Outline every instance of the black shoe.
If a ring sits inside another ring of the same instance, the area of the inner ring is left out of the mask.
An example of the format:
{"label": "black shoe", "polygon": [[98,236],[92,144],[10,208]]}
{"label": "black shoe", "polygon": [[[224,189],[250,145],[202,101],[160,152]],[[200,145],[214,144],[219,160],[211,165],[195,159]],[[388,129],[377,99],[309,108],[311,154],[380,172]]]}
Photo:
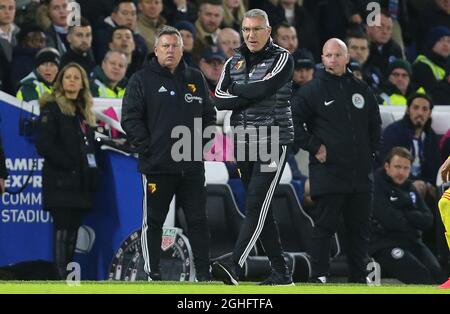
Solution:
{"label": "black shoe", "polygon": [[148,281],[162,281],[162,278],[160,273],[154,272],[155,273],[150,273],[150,275],[148,275]]}
{"label": "black shoe", "polygon": [[328,280],[327,281],[327,277],[323,276],[319,276],[321,277],[313,277],[308,280],[308,283],[322,284],[326,284]]}
{"label": "black shoe", "polygon": [[283,274],[278,272],[274,270],[272,270],[272,272],[268,278],[260,283],[259,285],[281,286],[292,286],[296,285],[293,282],[291,274],[287,272]]}
{"label": "black shoe", "polygon": [[234,269],[234,267],[221,262],[215,261],[212,265],[212,269],[213,277],[223,281],[225,285],[239,285],[238,278]]}

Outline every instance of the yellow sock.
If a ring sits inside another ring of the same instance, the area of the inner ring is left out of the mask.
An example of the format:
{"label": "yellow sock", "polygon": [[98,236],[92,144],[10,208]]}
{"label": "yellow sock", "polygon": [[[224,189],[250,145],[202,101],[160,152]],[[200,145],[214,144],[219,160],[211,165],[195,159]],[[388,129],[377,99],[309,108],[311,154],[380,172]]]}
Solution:
{"label": "yellow sock", "polygon": [[450,250],[450,189],[446,190],[448,191],[445,191],[441,198],[439,202],[439,208],[442,220],[446,230],[445,236]]}

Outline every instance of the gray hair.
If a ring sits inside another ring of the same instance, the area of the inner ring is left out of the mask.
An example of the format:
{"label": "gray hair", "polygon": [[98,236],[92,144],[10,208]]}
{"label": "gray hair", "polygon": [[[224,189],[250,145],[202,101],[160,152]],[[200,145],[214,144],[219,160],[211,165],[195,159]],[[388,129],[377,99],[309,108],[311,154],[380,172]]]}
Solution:
{"label": "gray hair", "polygon": [[158,44],[160,37],[164,35],[176,35],[177,37],[181,47],[183,47],[183,43],[181,34],[178,29],[175,28],[171,26],[165,25],[157,29],[155,36],[155,42],[154,46],[156,47]]}
{"label": "gray hair", "polygon": [[260,9],[253,9],[248,11],[244,14],[244,18],[254,18],[259,17],[263,18],[265,22],[267,27],[270,27],[268,16],[266,12]]}
{"label": "gray hair", "polygon": [[127,65],[128,65],[128,58],[124,52],[118,49],[110,49],[105,55],[103,59],[103,62],[107,61],[111,56],[112,54],[117,53],[124,57],[125,60]]}

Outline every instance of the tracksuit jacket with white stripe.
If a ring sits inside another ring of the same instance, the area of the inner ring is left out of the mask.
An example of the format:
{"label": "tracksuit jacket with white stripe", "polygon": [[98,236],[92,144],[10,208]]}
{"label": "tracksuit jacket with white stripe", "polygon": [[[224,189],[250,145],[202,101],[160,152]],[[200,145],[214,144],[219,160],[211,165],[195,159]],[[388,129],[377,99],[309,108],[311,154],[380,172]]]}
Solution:
{"label": "tracksuit jacket with white stripe", "polygon": [[215,104],[218,110],[233,110],[231,125],[237,127],[265,127],[278,126],[280,134],[280,145],[292,144],[294,137],[294,132],[290,102],[292,82],[291,78],[294,67],[293,59],[289,52],[275,44],[270,39],[265,47],[257,53],[251,53],[245,44],[236,50],[236,54],[227,61],[217,86],[215,94]]}
{"label": "tracksuit jacket with white stripe", "polygon": [[[134,74],[130,80],[123,100],[121,125],[125,131],[130,142],[136,147],[139,154],[138,166],[141,173],[147,174],[181,173],[185,171],[204,169],[201,161],[195,162],[185,161],[175,162],[171,155],[172,145],[179,140],[172,137],[172,132],[176,126],[183,126],[188,128],[192,136],[202,136],[203,129],[215,123],[215,112],[210,100],[209,93],[205,79],[201,72],[185,65],[183,60],[178,66],[173,75],[168,69],[161,66],[154,57],[149,65]],[[196,129],[194,118],[202,119],[202,129]]]}

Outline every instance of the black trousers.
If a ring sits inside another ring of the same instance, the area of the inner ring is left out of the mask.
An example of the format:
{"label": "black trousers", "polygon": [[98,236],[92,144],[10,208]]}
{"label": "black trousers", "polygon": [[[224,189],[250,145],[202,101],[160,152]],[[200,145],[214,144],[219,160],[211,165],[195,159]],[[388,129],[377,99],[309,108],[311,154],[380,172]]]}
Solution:
{"label": "black trousers", "polygon": [[386,248],[376,252],[373,256],[380,265],[381,271],[383,277],[391,277],[396,278],[406,284],[441,284],[447,279],[436,258],[422,242],[418,242],[412,245]]}
{"label": "black trousers", "polygon": [[[283,251],[281,244],[278,228],[273,216],[273,212],[271,208],[271,203],[274,192],[280,180],[286,162],[287,154],[287,146],[281,146],[279,150],[279,159],[273,163],[270,161],[266,162],[256,161],[238,161],[237,164],[246,193],[245,218],[239,233],[238,239],[235,245],[233,253],[234,263],[239,265],[242,268],[250,252],[258,239],[260,239],[273,268],[280,272],[286,271],[286,265],[282,255]],[[270,163],[272,167],[266,168]]]}
{"label": "black trousers", "polygon": [[328,276],[330,267],[330,253],[332,236],[337,232],[341,216],[343,215],[346,243],[345,249],[348,261],[349,271],[349,281],[354,282],[364,282],[367,272],[366,268],[369,261],[368,253],[369,233],[369,219],[371,212],[371,193],[358,193],[352,194],[348,194],[332,194],[320,196],[317,200],[317,205],[315,211],[315,226],[313,230],[313,235],[311,248],[312,266],[313,277]]}
{"label": "black trousers", "polygon": [[177,202],[184,210],[189,231],[188,237],[193,250],[196,273],[203,274],[209,273],[209,233],[206,215],[206,199],[204,170],[195,172],[194,171],[178,175],[161,174],[149,175],[146,178],[146,195],[144,199],[146,202],[146,212],[143,216],[142,233],[142,247],[145,264],[144,268],[147,273],[160,273],[160,256],[162,236],[162,228],[168,212],[170,203],[174,195],[176,195]]}
{"label": "black trousers", "polygon": [[55,209],[51,211],[54,225],[53,236],[53,249],[54,261],[57,267],[60,278],[65,279],[67,271],[67,265],[72,262],[75,251],[78,232],[80,226],[85,212],[84,210],[76,209],[61,208],[59,209]]}

